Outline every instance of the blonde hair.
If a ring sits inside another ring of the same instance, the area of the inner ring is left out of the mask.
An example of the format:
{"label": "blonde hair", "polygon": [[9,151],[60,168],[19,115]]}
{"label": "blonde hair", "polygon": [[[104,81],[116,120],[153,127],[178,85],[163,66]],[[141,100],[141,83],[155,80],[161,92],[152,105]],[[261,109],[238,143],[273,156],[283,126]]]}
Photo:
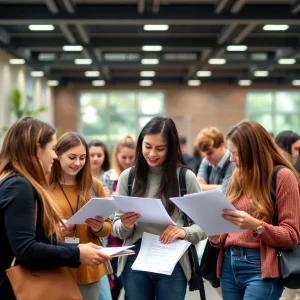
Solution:
{"label": "blonde hair", "polygon": [[133,136],[129,135],[127,135],[125,136],[117,142],[113,150],[112,155],[112,166],[113,168],[119,176],[124,170],[119,163],[117,156],[123,148],[127,148],[131,149],[136,150],[136,141]]}
{"label": "blonde hair", "polygon": [[219,148],[223,143],[224,145],[224,137],[222,133],[218,128],[214,127],[206,127],[208,128],[204,128],[198,133],[195,144],[196,147],[199,151],[204,152],[211,150],[213,148]]}
{"label": "blonde hair", "polygon": [[60,231],[58,227],[62,222],[59,208],[53,200],[49,189],[49,185],[42,165],[37,155],[38,144],[43,148],[51,141],[52,137],[56,132],[54,128],[48,124],[35,118],[29,117],[23,117],[12,125],[5,137],[0,155],[0,180],[11,174],[19,174],[28,180],[40,196],[43,206],[43,223],[46,233],[49,237],[55,235],[60,238]]}
{"label": "blonde hair", "polygon": [[259,124],[253,121],[243,121],[232,128],[227,134],[226,139],[231,141],[238,149],[239,161],[240,168],[235,168],[226,194],[229,201],[234,203],[244,194],[250,199],[254,209],[254,217],[265,221],[271,219],[274,213],[273,204],[271,198],[271,180],[274,169],[278,166],[283,166],[291,170],[300,183],[299,178],[297,173],[290,162],[275,143],[266,130]]}

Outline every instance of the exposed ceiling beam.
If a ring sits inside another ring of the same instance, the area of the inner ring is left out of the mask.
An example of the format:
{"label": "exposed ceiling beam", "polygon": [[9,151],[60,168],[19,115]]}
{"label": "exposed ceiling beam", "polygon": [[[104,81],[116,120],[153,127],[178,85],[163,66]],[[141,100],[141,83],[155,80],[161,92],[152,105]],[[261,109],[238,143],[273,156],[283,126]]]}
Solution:
{"label": "exposed ceiling beam", "polygon": [[61,30],[68,41],[68,42],[72,44],[76,44],[76,40],[73,34],[69,28],[68,25],[65,24],[61,24],[60,27]]}
{"label": "exposed ceiling beam", "polygon": [[241,9],[242,9],[246,2],[246,0],[236,0],[231,8],[230,12],[233,14],[235,14],[239,13]]}
{"label": "exposed ceiling beam", "polygon": [[292,5],[291,9],[291,13],[293,14],[297,14],[300,10],[300,0],[296,0],[294,4]]}
{"label": "exposed ceiling beam", "polygon": [[227,5],[229,0],[218,0],[216,5],[215,8],[215,12],[216,14],[220,14],[224,9],[226,5]]}
{"label": "exposed ceiling beam", "polygon": [[70,14],[74,14],[75,12],[75,8],[72,2],[72,0],[63,0],[63,2],[67,12]]}
{"label": "exposed ceiling beam", "polygon": [[10,35],[7,31],[2,28],[0,28],[0,41],[1,41],[5,44],[9,45],[11,40],[11,36]]}
{"label": "exposed ceiling beam", "polygon": [[217,42],[218,44],[222,44],[226,41],[236,28],[237,28],[238,24],[234,23],[230,25],[226,25],[222,30],[218,38]]}
{"label": "exposed ceiling beam", "polygon": [[225,48],[221,48],[215,53],[214,58],[223,58],[225,54],[226,50]]}
{"label": "exposed ceiling beam", "polygon": [[57,14],[59,13],[59,9],[54,0],[45,0],[45,3],[49,10],[52,14]]}
{"label": "exposed ceiling beam", "polygon": [[75,25],[77,29],[80,36],[80,37],[85,44],[88,44],[90,42],[90,38],[88,33],[84,26],[85,25],[77,24]]}
{"label": "exposed ceiling beam", "polygon": [[200,61],[201,62],[206,61],[210,55],[212,51],[212,48],[206,48],[208,49],[204,49],[201,54]]}
{"label": "exposed ceiling beam", "polygon": [[244,28],[235,38],[234,41],[233,39],[234,44],[238,44],[242,42],[254,29],[256,25],[257,24],[250,24]]}
{"label": "exposed ceiling beam", "polygon": [[160,8],[160,0],[153,0],[152,11],[153,13],[157,14],[159,12]]}
{"label": "exposed ceiling beam", "polygon": [[138,0],[137,5],[138,5],[138,9],[137,10],[139,14],[143,14],[145,11],[145,0]]}

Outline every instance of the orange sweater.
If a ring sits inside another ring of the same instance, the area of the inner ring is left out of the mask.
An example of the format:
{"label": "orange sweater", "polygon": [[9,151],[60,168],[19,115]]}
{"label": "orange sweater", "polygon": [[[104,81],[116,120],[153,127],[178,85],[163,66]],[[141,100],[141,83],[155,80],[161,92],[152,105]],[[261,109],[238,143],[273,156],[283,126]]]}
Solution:
{"label": "orange sweater", "polygon": [[[87,266],[82,264],[78,269],[73,269],[71,270],[77,283],[85,284],[95,282],[108,273],[108,271],[104,264],[102,264],[97,267],[93,267]],[[98,233],[94,233],[88,225],[82,224],[76,226],[76,237],[80,238],[80,244],[91,242],[98,245],[98,237],[106,237],[112,230],[112,222],[108,217],[105,221],[102,229]],[[72,216],[72,212],[68,203],[62,191],[59,186],[56,186],[53,192],[55,198],[62,212],[64,219],[68,219]],[[75,185],[61,185],[71,204],[74,212],[76,210],[77,194]],[[93,178],[99,197],[106,197],[103,188],[101,184],[98,179]],[[78,209],[80,209],[84,204],[79,202]],[[73,236],[73,232],[69,232],[71,233],[66,236]]]}
{"label": "orange sweater", "polygon": [[[279,226],[273,226],[272,224],[264,222],[263,225],[263,233],[254,237],[252,230],[246,230],[242,232],[225,234],[221,235],[221,239],[220,243],[214,246],[221,247],[217,265],[217,275],[220,279],[224,253],[226,247],[232,245],[253,248],[260,248],[262,274],[262,278],[275,278],[279,276],[278,260],[276,250],[278,248],[292,249],[297,245],[300,240],[300,201],[299,186],[297,180],[292,172],[288,168],[283,168],[278,173],[276,191],[276,206],[278,213],[278,220]],[[241,197],[234,205],[237,209],[245,211],[252,216],[252,208],[249,199],[243,194]]]}

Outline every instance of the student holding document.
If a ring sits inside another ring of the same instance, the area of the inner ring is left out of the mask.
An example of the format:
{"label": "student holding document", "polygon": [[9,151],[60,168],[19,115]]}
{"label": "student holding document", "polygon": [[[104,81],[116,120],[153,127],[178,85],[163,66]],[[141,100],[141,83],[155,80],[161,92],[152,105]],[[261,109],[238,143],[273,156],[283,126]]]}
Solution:
{"label": "student holding document", "polygon": [[[24,117],[12,125],[5,137],[0,155],[0,247],[0,299],[11,300],[16,299],[9,281],[4,271],[10,267],[14,255],[16,259],[16,264],[34,269],[46,269],[63,266],[74,268],[78,268],[80,264],[96,267],[110,258],[101,253],[98,245],[88,244],[72,245],[57,241],[61,234],[59,227],[63,225],[59,209],[51,196],[45,173],[50,174],[53,163],[57,156],[54,150],[56,143],[56,136],[55,129],[50,125],[32,117]],[[66,290],[66,299],[70,291]]]}
{"label": "student holding document", "polygon": [[[224,210],[223,217],[245,231],[209,237],[210,242],[217,247],[221,248],[218,260],[217,273],[221,280],[222,295],[224,300],[266,300],[278,300],[282,293],[283,287],[279,280],[278,259],[276,249],[280,248],[291,249],[297,245],[300,239],[300,211],[299,178],[291,163],[282,153],[265,129],[258,123],[251,121],[244,121],[232,128],[227,135],[227,142],[228,148],[231,153],[231,161],[236,165],[226,193],[227,198],[238,210]],[[271,183],[273,172],[281,166],[277,174],[276,185],[276,210],[278,221],[278,226],[272,226],[272,218],[275,213],[271,196]]]}
{"label": "student holding document", "polygon": [[[96,190],[99,197],[105,197],[105,193],[101,184],[98,179],[92,177],[88,147],[85,141],[79,134],[72,132],[67,132],[59,139],[55,148],[58,158],[54,163],[51,174],[50,182],[54,198],[57,204],[61,210],[64,218],[68,219],[83,206],[88,201],[95,196],[93,185]],[[75,243],[90,242],[97,244],[100,237],[105,237],[111,232],[112,224],[109,218],[105,220],[100,217],[90,218],[86,220],[86,224],[74,225],[67,225],[67,230],[63,230],[64,238],[66,242]],[[98,300],[100,288],[100,279],[109,272],[103,263],[97,267],[80,266],[77,270],[73,270],[73,274],[77,282],[84,300]]]}
{"label": "student holding document", "polygon": [[[125,241],[125,245],[135,244],[134,250],[137,254],[127,257],[123,257],[119,260],[118,275],[122,275],[122,280],[128,300],[151,300],[155,299],[160,300],[170,299],[175,300],[184,300],[186,292],[187,283],[191,276],[191,268],[187,252],[181,257],[171,276],[132,270],[131,267],[139,252],[143,232],[160,235],[160,241],[165,244],[171,243],[177,239],[185,239],[194,244],[198,242],[206,236],[197,224],[184,228],[184,214],[168,199],[180,195],[178,178],[180,167],[185,167],[179,144],[177,129],[171,118],[155,117],[148,122],[142,130],[138,139],[136,154],[135,176],[131,196],[157,198],[161,199],[167,211],[177,226],[143,223],[138,221],[140,216],[134,212],[125,213],[117,212],[113,223],[113,233]],[[187,169],[186,177],[187,193],[195,193],[200,191],[200,186],[193,172]],[[128,196],[128,177],[130,172],[130,168],[121,173],[116,194]]]}

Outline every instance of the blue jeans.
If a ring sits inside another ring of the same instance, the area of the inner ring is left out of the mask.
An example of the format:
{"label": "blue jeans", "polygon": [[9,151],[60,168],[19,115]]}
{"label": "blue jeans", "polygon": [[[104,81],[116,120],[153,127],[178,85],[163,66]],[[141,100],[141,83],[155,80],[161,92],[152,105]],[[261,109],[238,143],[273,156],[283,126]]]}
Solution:
{"label": "blue jeans", "polygon": [[230,246],[225,249],[224,259],[222,268],[221,281],[221,285],[223,300],[278,300],[283,292],[283,287],[280,283],[278,278],[261,278],[261,272],[260,249],[246,248],[235,246]]}
{"label": "blue jeans", "polygon": [[109,280],[107,275],[106,275],[101,278],[101,286],[100,291],[99,300],[112,300],[111,290],[110,289]]}
{"label": "blue jeans", "polygon": [[128,300],[154,300],[152,299],[161,300],[184,300],[186,292],[187,286],[187,280],[182,269],[181,265],[177,263],[173,272],[172,275],[166,275],[148,272],[132,270],[131,267],[135,260],[140,249],[141,239],[136,244],[135,251],[135,255],[128,256],[126,264],[124,270],[122,274],[122,280],[126,295]]}

